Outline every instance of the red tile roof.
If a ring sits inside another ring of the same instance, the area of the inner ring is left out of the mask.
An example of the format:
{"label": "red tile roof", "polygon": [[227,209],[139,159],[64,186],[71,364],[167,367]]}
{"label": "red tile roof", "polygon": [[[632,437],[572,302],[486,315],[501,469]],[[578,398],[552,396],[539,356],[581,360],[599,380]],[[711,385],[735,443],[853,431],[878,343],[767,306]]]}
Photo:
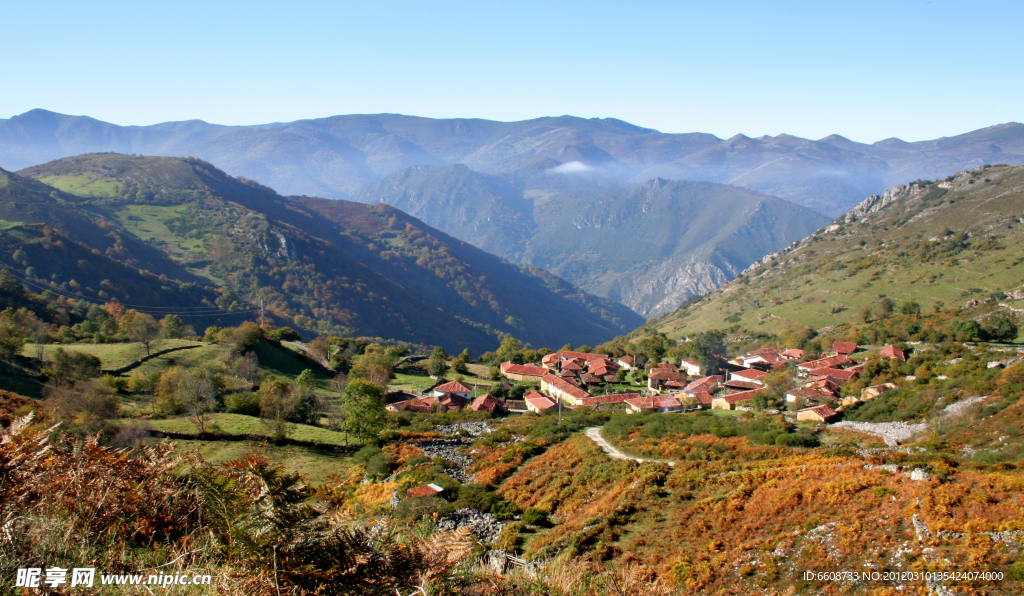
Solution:
{"label": "red tile roof", "polygon": [[[545,410],[557,406],[557,402],[537,392],[528,392],[524,399],[527,403],[540,410]],[[530,393],[533,393],[537,395],[530,396]]]}
{"label": "red tile roof", "polygon": [[636,408],[641,409],[672,408],[680,407],[681,403],[675,397],[668,395],[657,395],[650,397],[636,396],[625,400],[626,403]]}
{"label": "red tile roof", "polygon": [[594,396],[582,400],[583,405],[590,405],[607,404],[622,403],[627,399],[639,396],[637,393],[623,393],[621,394],[614,394]]}
{"label": "red tile roof", "polygon": [[847,381],[859,375],[859,371],[853,370],[848,370],[829,368],[819,368],[808,371],[809,376],[814,377],[824,377],[838,379],[842,379],[843,381]]}
{"label": "red tile roof", "polygon": [[713,375],[699,378],[694,380],[684,388],[684,392],[691,393],[689,392],[701,390],[706,391],[710,388],[722,383],[722,377],[718,375]]}
{"label": "red tile roof", "polygon": [[745,391],[724,395],[717,396],[713,399],[722,399],[731,404],[735,404],[742,401],[752,399],[755,394],[764,390],[761,389],[757,390]]}
{"label": "red tile roof", "polygon": [[884,358],[896,358],[902,361],[906,362],[906,356],[902,350],[891,345],[886,345],[881,352],[881,356]]}
{"label": "red tile roof", "polygon": [[787,392],[787,395],[793,395],[800,398],[816,401],[828,397],[832,397],[832,396],[814,387],[805,387],[807,386],[794,389]]}
{"label": "red tile roof", "polygon": [[548,372],[548,369],[542,367],[531,365],[521,365],[506,361],[501,364],[500,367],[501,371],[510,374],[541,377]]}
{"label": "red tile roof", "polygon": [[581,400],[591,396],[591,394],[578,386],[550,373],[541,378],[542,382],[568,394],[576,399]]}
{"label": "red tile roof", "polygon": [[486,394],[475,399],[470,407],[474,411],[479,411],[494,412],[503,409],[503,405],[501,401],[489,394]]}
{"label": "red tile roof", "polygon": [[618,357],[618,362],[625,364],[627,366],[632,366],[634,359],[631,355],[626,355],[619,358]]}
{"label": "red tile roof", "polygon": [[560,360],[559,354],[553,353],[543,356],[541,361],[543,365],[551,367],[556,366]]}
{"label": "red tile roof", "polygon": [[804,355],[804,350],[798,349],[789,349],[782,352],[781,355],[787,358],[794,359],[801,359]]}
{"label": "red tile roof", "polygon": [[411,498],[415,498],[435,495],[445,490],[441,487],[433,483],[412,488],[407,491],[407,497]]}
{"label": "red tile roof", "polygon": [[651,370],[649,375],[649,379],[654,380],[671,381],[669,380],[678,381],[686,381],[687,377],[686,373],[678,372],[660,368],[656,368]]}
{"label": "red tile roof", "polygon": [[713,396],[708,391],[704,390],[697,390],[687,394],[694,398],[698,405],[705,406],[710,406],[713,400]]}
{"label": "red tile roof", "polygon": [[444,393],[449,392],[470,393],[472,392],[472,388],[458,381],[450,381],[441,385],[434,387],[433,390]]}
{"label": "red tile roof", "polygon": [[757,384],[752,382],[731,380],[725,382],[724,385],[729,388],[735,389],[746,390],[753,390],[761,387]]}
{"label": "red tile roof", "polygon": [[753,381],[759,381],[768,376],[768,373],[759,370],[748,369],[732,372],[730,376],[736,376],[745,379],[749,379]]}
{"label": "red tile roof", "polygon": [[848,356],[840,354],[840,355],[814,360],[799,364],[798,367],[802,369],[809,370],[820,368],[833,368],[837,366],[846,365],[853,362]]}
{"label": "red tile roof", "polygon": [[838,354],[850,354],[856,352],[858,346],[856,342],[848,342],[836,341],[833,345],[833,350]]}
{"label": "red tile roof", "polygon": [[804,412],[813,412],[817,414],[826,420],[830,418],[835,416],[837,414],[830,406],[823,404],[818,406],[801,410],[797,413]]}
{"label": "red tile roof", "polygon": [[608,356],[604,354],[597,354],[569,351],[558,353],[558,356],[563,359],[572,358],[580,358],[585,360],[604,359],[608,358]]}

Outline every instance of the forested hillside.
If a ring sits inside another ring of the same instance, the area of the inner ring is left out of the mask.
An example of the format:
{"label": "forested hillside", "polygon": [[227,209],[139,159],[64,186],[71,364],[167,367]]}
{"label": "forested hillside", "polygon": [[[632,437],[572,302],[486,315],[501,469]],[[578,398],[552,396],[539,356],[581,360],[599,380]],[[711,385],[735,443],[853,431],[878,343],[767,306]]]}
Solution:
{"label": "forested hillside", "polygon": [[[89,298],[103,303],[103,278],[74,279],[69,269],[83,261],[41,258],[46,232],[41,228],[33,238],[19,231],[29,223],[75,238],[85,252],[161,276],[168,289],[178,282],[206,288],[208,304],[227,310],[258,310],[261,302],[268,316],[313,333],[378,336],[483,351],[496,345],[502,333],[511,333],[536,345],[559,345],[569,340],[597,343],[642,322],[638,316],[618,304],[587,295],[545,272],[517,267],[440,233],[392,207],[308,199],[288,199],[257,183],[231,177],[201,160],[98,154],[70,158],[5,176],[8,191],[5,216],[9,228],[2,236],[14,265],[33,283],[79,284]],[[540,324],[550,316],[558,317],[559,325]]]}

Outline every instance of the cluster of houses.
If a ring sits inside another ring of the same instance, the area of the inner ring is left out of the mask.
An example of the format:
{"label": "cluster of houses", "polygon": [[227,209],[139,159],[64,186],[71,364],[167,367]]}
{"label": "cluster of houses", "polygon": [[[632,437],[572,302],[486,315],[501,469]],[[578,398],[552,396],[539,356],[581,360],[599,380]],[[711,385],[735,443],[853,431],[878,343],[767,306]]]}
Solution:
{"label": "cluster of houses", "polygon": [[[539,390],[528,391],[521,402],[503,401],[488,394],[474,398],[472,388],[458,381],[450,381],[433,388],[430,396],[413,396],[390,403],[387,408],[393,411],[436,412],[467,408],[485,412],[521,411],[544,412],[560,406],[570,408],[616,404],[625,404],[630,412],[669,412],[699,409],[747,409],[743,404],[765,390],[766,378],[774,371],[794,365],[802,383],[785,393],[786,402],[804,407],[797,411],[797,419],[826,422],[838,415],[831,405],[839,403],[844,407],[863,400],[870,400],[895,386],[888,384],[864,388],[860,396],[839,397],[844,385],[860,376],[863,368],[850,357],[859,349],[855,342],[834,342],[830,355],[803,363],[804,350],[796,349],[762,348],[719,363],[726,372],[720,375],[705,375],[702,365],[694,359],[683,359],[679,366],[666,362],[651,365],[647,370],[648,381],[646,391],[594,395],[590,390],[616,382],[618,371],[634,369],[634,360],[630,355],[615,359],[605,355],[570,351],[545,355],[539,365],[504,362],[499,367],[502,375],[511,380],[539,383]],[[880,357],[906,360],[905,353],[893,346],[885,346]]]}
{"label": "cluster of houses", "polygon": [[398,392],[389,394],[389,402],[386,406],[387,410],[395,412],[404,411],[426,413],[442,413],[451,410],[461,410],[467,407],[473,411],[500,413],[504,411],[506,405],[501,400],[488,394],[473,398],[473,388],[459,381],[450,381],[432,388],[431,395],[423,396],[413,396],[409,394]]}

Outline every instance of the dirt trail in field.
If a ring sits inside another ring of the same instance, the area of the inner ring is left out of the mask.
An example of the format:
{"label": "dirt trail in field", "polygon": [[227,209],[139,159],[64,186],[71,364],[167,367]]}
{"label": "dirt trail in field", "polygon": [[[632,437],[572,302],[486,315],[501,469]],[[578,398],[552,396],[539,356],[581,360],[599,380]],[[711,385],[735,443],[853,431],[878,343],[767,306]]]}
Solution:
{"label": "dirt trail in field", "polygon": [[608,455],[613,458],[626,460],[630,460],[638,462],[653,461],[664,463],[673,466],[676,462],[664,460],[644,459],[626,455],[614,447],[605,439],[601,435],[601,427],[591,427],[586,430],[586,435],[593,441]]}

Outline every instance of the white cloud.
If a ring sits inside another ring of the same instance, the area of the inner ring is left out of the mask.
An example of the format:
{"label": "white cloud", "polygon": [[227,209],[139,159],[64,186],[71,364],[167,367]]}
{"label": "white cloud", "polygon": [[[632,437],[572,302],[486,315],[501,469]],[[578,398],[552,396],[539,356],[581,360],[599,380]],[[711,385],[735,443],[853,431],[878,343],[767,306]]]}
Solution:
{"label": "white cloud", "polygon": [[546,173],[571,174],[587,172],[592,171],[594,168],[579,161],[571,161],[546,170]]}

